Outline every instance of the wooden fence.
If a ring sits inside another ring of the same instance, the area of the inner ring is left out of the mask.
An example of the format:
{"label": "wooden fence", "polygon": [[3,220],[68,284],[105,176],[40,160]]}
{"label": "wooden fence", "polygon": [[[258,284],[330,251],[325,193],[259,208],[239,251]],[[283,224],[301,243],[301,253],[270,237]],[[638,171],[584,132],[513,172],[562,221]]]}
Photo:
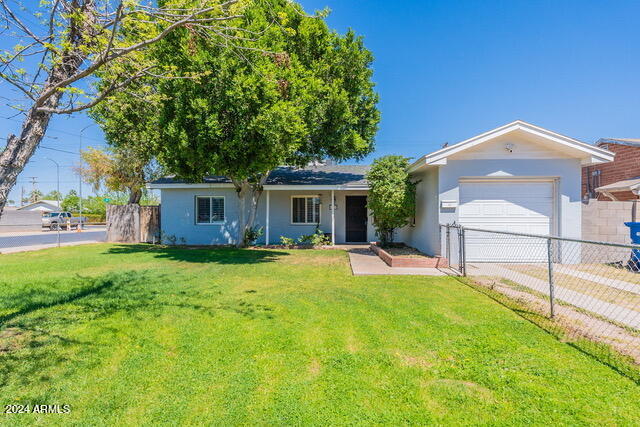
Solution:
{"label": "wooden fence", "polygon": [[106,210],[107,236],[106,238],[108,242],[136,243],[158,243],[160,236],[160,206],[143,206],[135,205],[108,205]]}

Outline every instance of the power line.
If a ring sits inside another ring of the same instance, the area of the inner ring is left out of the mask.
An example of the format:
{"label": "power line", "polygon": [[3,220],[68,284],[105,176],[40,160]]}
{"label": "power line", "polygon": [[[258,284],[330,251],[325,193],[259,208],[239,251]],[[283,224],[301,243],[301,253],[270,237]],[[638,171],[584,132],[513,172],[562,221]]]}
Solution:
{"label": "power line", "polygon": [[65,150],[48,147],[47,147],[40,145],[39,148],[55,151],[69,154],[78,155],[80,154],[78,153]]}
{"label": "power line", "polygon": [[[48,130],[73,136],[80,137],[84,139],[92,140],[98,142],[104,143],[105,141],[99,139],[77,134],[70,132],[50,127],[48,127]],[[0,116],[1,119],[22,123],[24,121],[16,119],[8,117],[2,117]]]}

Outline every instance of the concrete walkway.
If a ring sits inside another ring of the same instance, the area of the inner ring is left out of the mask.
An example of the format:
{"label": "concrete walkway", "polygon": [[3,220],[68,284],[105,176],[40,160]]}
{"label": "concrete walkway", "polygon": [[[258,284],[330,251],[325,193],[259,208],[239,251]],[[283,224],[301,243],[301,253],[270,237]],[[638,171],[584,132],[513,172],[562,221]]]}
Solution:
{"label": "concrete walkway", "polygon": [[355,247],[346,249],[348,250],[353,275],[411,275],[434,276],[441,276],[452,275],[455,273],[448,269],[426,268],[399,268],[397,267],[391,268],[367,247]]}
{"label": "concrete walkway", "polygon": [[612,287],[621,290],[640,295],[640,285],[612,278],[608,278],[595,274],[585,272],[578,270],[566,265],[554,266],[555,270],[556,271],[581,279],[597,283],[606,286]]}
{"label": "concrete walkway", "polygon": [[[628,309],[619,305],[603,301],[599,299],[555,284],[555,294],[556,298],[572,305],[592,312],[622,324],[633,328],[640,329],[640,312]],[[541,280],[526,274],[517,272],[494,263],[474,263],[468,265],[467,273],[471,276],[481,276],[503,278],[546,295],[549,296],[549,285],[547,281]]]}

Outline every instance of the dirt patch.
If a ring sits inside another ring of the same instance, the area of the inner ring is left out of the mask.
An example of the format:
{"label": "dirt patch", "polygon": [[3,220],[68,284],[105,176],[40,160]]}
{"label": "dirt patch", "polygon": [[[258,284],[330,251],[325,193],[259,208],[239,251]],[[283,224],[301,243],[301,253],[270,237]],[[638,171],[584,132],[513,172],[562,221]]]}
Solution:
{"label": "dirt patch", "polygon": [[405,366],[412,367],[416,367],[420,368],[425,369],[431,368],[434,364],[426,357],[422,356],[414,356],[403,354],[399,352],[396,352],[395,355],[401,362]]}
{"label": "dirt patch", "polygon": [[430,258],[425,254],[412,247],[402,244],[393,245],[384,247],[383,248],[386,252],[393,256],[400,256],[410,258]]}
{"label": "dirt patch", "polygon": [[349,353],[356,353],[361,347],[361,343],[357,340],[353,334],[349,334],[346,339],[346,348]]}
{"label": "dirt patch", "polygon": [[310,254],[302,256],[286,256],[278,257],[277,262],[282,264],[291,265],[304,265],[309,266],[332,265],[343,265],[347,262],[346,253],[339,256],[328,256],[325,254],[314,256]]}
{"label": "dirt patch", "polygon": [[424,384],[429,388],[446,388],[444,389],[455,391],[485,400],[494,400],[493,392],[489,389],[483,386],[473,382],[464,380],[448,379],[436,379],[434,380],[428,381]]}
{"label": "dirt patch", "polygon": [[308,371],[311,377],[314,378],[318,376],[320,374],[322,367],[320,360],[316,358],[313,358],[310,362],[309,366],[308,367]]}
{"label": "dirt patch", "polygon": [[25,342],[27,338],[25,332],[17,328],[8,328],[0,331],[0,354],[12,352],[17,350],[23,347]]}

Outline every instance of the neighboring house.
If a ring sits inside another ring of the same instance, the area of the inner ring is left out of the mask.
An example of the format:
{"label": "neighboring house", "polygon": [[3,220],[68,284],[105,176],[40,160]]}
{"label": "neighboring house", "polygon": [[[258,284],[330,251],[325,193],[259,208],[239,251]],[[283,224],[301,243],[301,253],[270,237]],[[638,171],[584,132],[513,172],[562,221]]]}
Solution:
{"label": "neighboring house", "polygon": [[640,188],[640,139],[626,139],[604,138],[596,141],[596,146],[606,149],[616,154],[615,161],[603,164],[585,166],[582,171],[583,191],[583,199],[616,200],[638,200],[638,188]]}
{"label": "neighboring house", "polygon": [[[440,224],[455,222],[470,227],[540,234],[551,234],[574,238],[581,237],[581,167],[613,161],[614,153],[521,121],[516,121],[421,157],[411,165],[410,173],[418,181],[415,224],[398,231],[396,240],[405,242],[431,255],[440,255]],[[256,224],[264,227],[265,233],[259,243],[278,243],[280,236],[296,238],[303,234],[312,234],[317,227],[331,235],[335,244],[374,241],[375,235],[366,205],[367,185],[365,177],[368,166],[336,165],[301,169],[279,168],[270,175],[260,202]],[[233,186],[225,177],[208,177],[202,183],[190,184],[171,178],[164,178],[153,182],[148,187],[161,190],[161,221],[163,233],[184,239],[189,244],[230,244],[234,242],[239,207]],[[467,259],[471,261],[489,259],[486,242],[469,241]],[[500,251],[509,250],[508,245],[502,245]]]}
{"label": "neighboring house", "polygon": [[20,207],[16,210],[27,211],[33,211],[52,212],[56,212],[60,210],[58,202],[54,200],[41,200],[36,202],[34,202]]}

